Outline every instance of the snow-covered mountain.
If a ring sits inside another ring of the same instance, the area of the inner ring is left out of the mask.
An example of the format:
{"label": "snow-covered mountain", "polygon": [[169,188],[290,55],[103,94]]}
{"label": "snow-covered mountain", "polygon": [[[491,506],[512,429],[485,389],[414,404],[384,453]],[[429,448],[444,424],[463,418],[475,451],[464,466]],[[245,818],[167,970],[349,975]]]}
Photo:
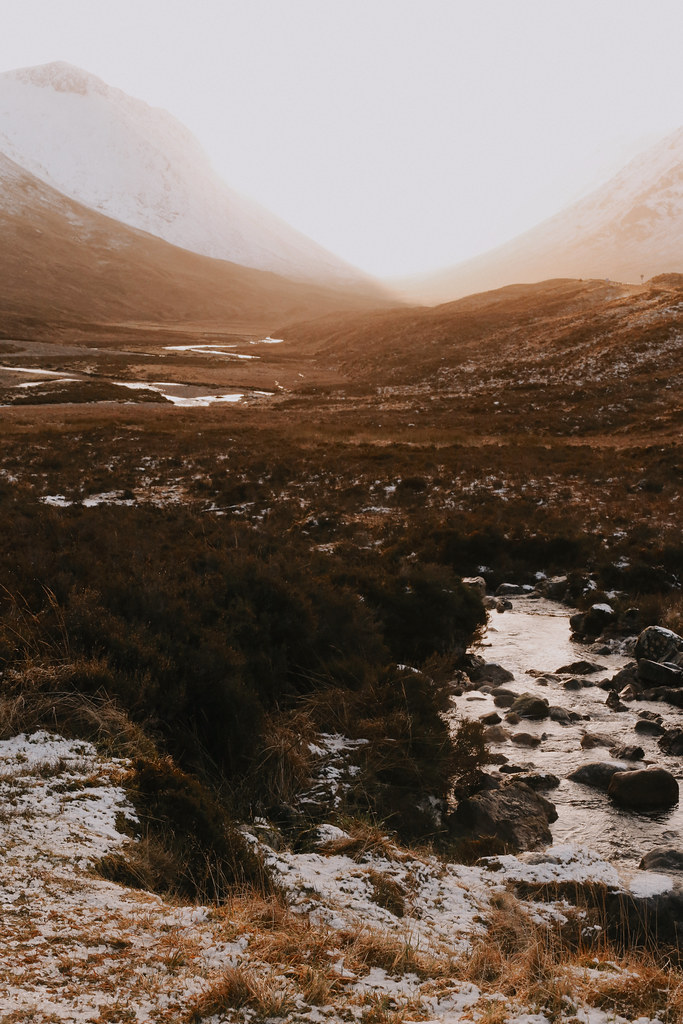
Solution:
{"label": "snow-covered mountain", "polygon": [[530,283],[553,278],[605,278],[627,283],[638,283],[659,274],[683,271],[683,132],[683,127],[628,163],[620,173],[591,194],[525,233],[499,247],[473,259],[436,273],[401,282],[402,290],[413,299],[430,303],[442,303],[470,294],[517,283]]}
{"label": "snow-covered mountain", "polygon": [[43,181],[90,208],[194,252],[294,278],[330,284],[369,286],[369,279],[249,199],[230,189],[217,175],[195,137],[170,114],[131,97],[82,70],[61,61],[0,74],[0,150]]}
{"label": "snow-covered mountain", "polygon": [[60,322],[127,322],[233,324],[279,324],[351,308],[374,308],[378,303],[377,293],[298,280],[197,254],[114,220],[66,196],[0,153],[0,333],[19,318],[42,324]]}

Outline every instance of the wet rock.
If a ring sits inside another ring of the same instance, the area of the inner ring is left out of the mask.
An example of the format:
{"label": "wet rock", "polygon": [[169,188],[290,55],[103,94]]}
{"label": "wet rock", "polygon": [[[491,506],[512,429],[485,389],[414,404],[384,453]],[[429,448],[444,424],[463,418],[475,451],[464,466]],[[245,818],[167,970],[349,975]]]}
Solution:
{"label": "wet rock", "polygon": [[572,721],[571,715],[565,708],[558,706],[549,706],[549,718],[553,721],[563,724],[569,725]]}
{"label": "wet rock", "polygon": [[527,785],[535,791],[553,789],[559,787],[560,783],[560,779],[552,773],[547,773],[539,772],[531,774],[525,774],[521,780]]}
{"label": "wet rock", "polygon": [[518,765],[508,763],[500,767],[499,772],[506,774],[517,774],[526,772],[528,769]]}
{"label": "wet rock", "polygon": [[497,836],[516,850],[527,850],[550,844],[553,838],[548,825],[557,819],[557,813],[553,804],[516,778],[500,780],[498,788],[478,793],[458,804],[456,815],[461,823],[475,831],[478,835]]}
{"label": "wet rock", "polygon": [[643,689],[641,685],[635,682],[634,683],[630,683],[619,692],[618,696],[622,701],[631,702],[640,699]]}
{"label": "wet rock", "polygon": [[573,615],[570,619],[570,627],[574,633],[581,637],[597,637],[609,626],[615,622],[617,617],[613,608],[605,603],[596,603],[590,607],[587,612]]}
{"label": "wet rock", "polygon": [[683,872],[683,850],[666,847],[657,847],[645,855],[641,860],[639,867],[646,870],[666,872],[671,871],[678,871]]}
{"label": "wet rock", "polygon": [[502,720],[500,716],[496,712],[492,712],[487,714],[480,717],[480,721],[483,725],[487,726],[491,726],[500,724]]}
{"label": "wet rock", "polygon": [[549,713],[549,705],[548,701],[525,692],[516,698],[511,706],[511,710],[519,714],[521,718],[535,719],[540,720],[548,717]]}
{"label": "wet rock", "polygon": [[619,691],[624,687],[635,682],[638,678],[637,667],[637,663],[633,662],[626,665],[607,681],[610,685],[610,688]]}
{"label": "wet rock", "polygon": [[502,613],[513,608],[512,602],[504,598],[496,599],[495,608],[497,612]]}
{"label": "wet rock", "polygon": [[638,663],[638,677],[645,682],[658,686],[673,687],[677,688],[683,686],[683,668],[670,662],[657,662],[643,658]]}
{"label": "wet rock", "polygon": [[462,577],[462,583],[476,593],[483,599],[486,595],[486,580],[481,576],[474,577]]}
{"label": "wet rock", "polygon": [[635,732],[640,735],[661,736],[665,731],[664,726],[659,722],[647,720],[639,720],[635,725]]}
{"label": "wet rock", "polygon": [[510,738],[510,734],[500,725],[494,725],[487,728],[484,733],[484,738],[487,743],[504,743]]}
{"label": "wet rock", "polygon": [[514,734],[510,737],[512,742],[517,745],[531,747],[538,747],[541,743],[541,737],[529,733],[523,732]]}
{"label": "wet rock", "polygon": [[676,655],[683,653],[683,638],[674,632],[663,627],[657,626],[649,626],[639,634],[635,650],[635,656],[638,661],[644,659],[655,662],[665,662],[672,661]]}
{"label": "wet rock", "polygon": [[582,749],[591,749],[597,747],[611,747],[614,741],[612,737],[601,734],[594,734],[584,733],[580,742]]}
{"label": "wet rock", "polygon": [[642,747],[634,745],[624,745],[613,746],[610,750],[611,756],[619,760],[634,761],[643,760],[645,755]]}
{"label": "wet rock", "polygon": [[605,667],[601,665],[584,660],[580,660],[556,669],[556,674],[561,675],[578,675],[578,676],[591,674],[600,671],[605,671]]}
{"label": "wet rock", "polygon": [[522,721],[520,717],[516,712],[508,712],[505,717],[506,722],[511,725],[515,725]]}
{"label": "wet rock", "polygon": [[499,665],[494,663],[486,663],[472,669],[470,673],[470,679],[475,682],[480,683],[489,683],[495,686],[499,686],[514,679],[514,675],[510,671]]}
{"label": "wet rock", "polygon": [[668,755],[679,756],[683,755],[683,729],[678,727],[666,730],[659,740],[658,745],[661,750]]}
{"label": "wet rock", "polygon": [[581,680],[576,678],[571,678],[566,680],[562,684],[562,688],[568,691],[577,691],[583,689],[583,684]]}
{"label": "wet rock", "polygon": [[519,585],[508,583],[501,583],[495,591],[495,597],[505,597],[522,595],[525,592],[523,587]]}
{"label": "wet rock", "polygon": [[654,810],[674,806],[679,801],[679,786],[674,776],[663,768],[649,768],[640,770],[618,773],[613,776],[608,787],[608,796],[620,806],[636,810]]}
{"label": "wet rock", "polygon": [[512,691],[502,687],[498,687],[492,691],[494,699],[494,704],[498,707],[510,707],[514,702],[517,695]]}
{"label": "wet rock", "polygon": [[570,780],[592,788],[607,791],[613,776],[619,773],[630,771],[622,765],[609,762],[595,762],[582,765],[568,776]]}
{"label": "wet rock", "polygon": [[610,708],[612,711],[619,712],[627,711],[627,708],[622,703],[616,691],[610,691],[605,702],[606,706]]}
{"label": "wet rock", "polygon": [[643,690],[642,699],[648,701],[660,701],[668,703],[679,708],[683,708],[683,688],[674,688],[661,686]]}
{"label": "wet rock", "polygon": [[486,610],[493,610],[497,608],[498,601],[494,597],[488,596],[483,599],[483,605]]}

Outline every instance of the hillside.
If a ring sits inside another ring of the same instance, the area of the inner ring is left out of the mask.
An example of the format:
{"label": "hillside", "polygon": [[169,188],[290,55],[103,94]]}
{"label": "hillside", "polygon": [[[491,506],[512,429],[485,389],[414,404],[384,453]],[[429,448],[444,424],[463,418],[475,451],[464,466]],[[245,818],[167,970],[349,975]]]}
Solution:
{"label": "hillside", "polygon": [[358,292],[345,286],[329,287],[303,282],[192,253],[98,213],[66,197],[0,153],[0,234],[4,242],[0,254],[0,313],[9,324],[26,321],[52,322],[65,319],[82,322],[105,321],[199,322],[213,324],[248,320],[291,319],[361,306],[368,308],[387,300],[377,291]]}
{"label": "hillside", "polygon": [[0,74],[0,150],[47,184],[92,209],[179,246],[204,255],[320,284],[373,289],[373,281],[252,201],[234,191],[217,175],[199,144],[185,126],[168,114],[107,85],[95,76],[62,61]]}
{"label": "hillside", "polygon": [[681,418],[680,383],[683,377],[683,275],[664,275],[637,287],[567,280],[549,281],[537,285],[515,286],[473,296],[433,308],[421,307],[288,326],[284,335],[321,363],[341,371],[356,385],[376,389],[386,403],[406,393],[422,393],[426,412],[449,405],[458,419],[469,416],[469,429],[487,422],[491,430],[513,429],[544,434],[633,429],[637,423],[647,430],[676,429]]}
{"label": "hillside", "polygon": [[530,230],[499,247],[458,265],[441,271],[401,282],[403,293],[415,301],[441,303],[472,293],[493,289],[518,282],[537,282],[552,277],[597,278],[633,283],[664,273],[683,271],[683,127],[630,162],[612,179],[589,195]]}

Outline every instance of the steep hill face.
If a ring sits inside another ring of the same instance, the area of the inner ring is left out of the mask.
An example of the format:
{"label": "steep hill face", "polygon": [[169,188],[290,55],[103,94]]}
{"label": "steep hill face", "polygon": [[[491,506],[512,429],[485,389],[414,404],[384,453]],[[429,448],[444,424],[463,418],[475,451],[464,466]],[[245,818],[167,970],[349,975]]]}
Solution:
{"label": "steep hill face", "polygon": [[194,322],[220,324],[236,320],[278,320],[314,316],[377,301],[354,292],[297,281],[189,252],[96,212],[66,197],[0,153],[0,319],[15,324],[19,318],[49,322],[65,318],[81,322],[104,321]]}
{"label": "steep hill face", "polygon": [[595,192],[508,243],[476,258],[434,274],[403,282],[404,292],[415,300],[432,303],[446,302],[461,296],[518,282],[537,282],[552,277],[597,278],[636,283],[656,275],[683,271],[683,128],[633,160],[616,176]]}
{"label": "steep hill face", "polygon": [[164,110],[155,109],[73,66],[58,62],[0,74],[0,150],[47,184],[88,207],[193,252],[290,277],[335,286],[343,285],[370,290],[376,287],[369,279],[252,201],[229,188],[214,171],[195,137],[179,122]]}

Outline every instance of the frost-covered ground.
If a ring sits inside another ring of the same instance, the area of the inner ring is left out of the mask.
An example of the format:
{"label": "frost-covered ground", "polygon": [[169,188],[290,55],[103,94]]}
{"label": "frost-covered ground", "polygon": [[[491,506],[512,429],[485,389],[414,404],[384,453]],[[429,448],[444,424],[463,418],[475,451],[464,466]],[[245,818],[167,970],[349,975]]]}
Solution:
{"label": "frost-covered ground", "polygon": [[[355,858],[341,851],[350,837],[335,825],[320,826],[307,854],[264,846],[265,827],[257,828],[252,841],[260,844],[287,894],[286,914],[279,928],[294,949],[286,952],[258,897],[241,897],[221,908],[191,907],[102,880],[92,868],[97,859],[129,842],[121,830],[134,828],[137,820],[123,787],[127,763],[99,756],[91,744],[39,732],[0,742],[0,906],[1,910],[0,987],[4,1022],[230,1021],[277,1018],[289,1021],[364,1021],[368,1024],[417,1020],[454,1024],[466,1020],[494,1020],[520,1024],[546,1024],[548,1016],[480,989],[460,971],[444,972],[444,964],[465,964],[473,942],[485,934],[484,920],[510,880],[599,880],[617,888],[621,883],[612,866],[582,851],[563,846],[542,854],[499,858],[493,870],[444,863],[397,848],[389,840]],[[215,1003],[216,993],[229,991],[225,978],[251,977],[254,989],[241,1009]],[[594,1024],[628,1019],[568,999],[566,1018]],[[662,889],[669,880],[640,872],[639,888]],[[315,948],[327,959],[324,973],[305,962]],[[562,905],[546,906],[539,920],[562,916]],[[316,989],[310,979],[324,974],[325,986]],[[599,973],[589,966],[582,972],[582,980]]]}

